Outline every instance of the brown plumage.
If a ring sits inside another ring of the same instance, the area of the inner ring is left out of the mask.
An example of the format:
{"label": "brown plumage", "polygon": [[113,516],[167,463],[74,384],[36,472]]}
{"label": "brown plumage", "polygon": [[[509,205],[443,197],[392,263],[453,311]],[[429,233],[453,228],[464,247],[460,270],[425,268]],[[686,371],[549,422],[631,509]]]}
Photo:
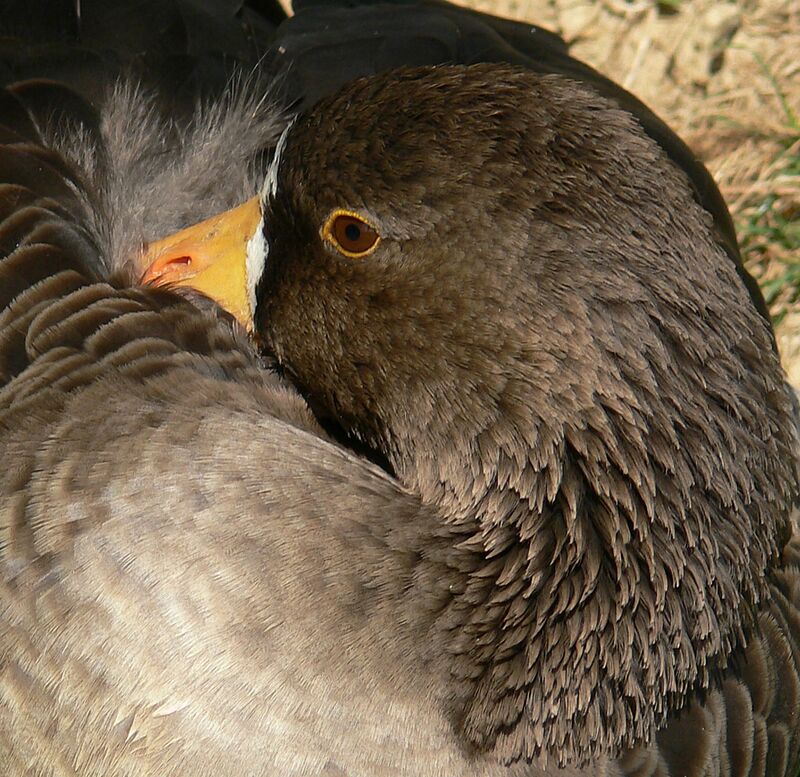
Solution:
{"label": "brown plumage", "polygon": [[[0,458],[0,762],[9,774],[220,775],[791,775],[798,763],[800,673],[800,542],[790,514],[797,492],[795,407],[763,323],[680,174],[624,113],[572,82],[494,66],[415,71],[355,83],[292,126],[265,199],[267,257],[256,309],[266,362],[224,316],[163,291],[133,288],[121,273],[104,282],[107,259],[89,165],[75,166],[58,153],[24,94],[5,93],[9,129],[0,148]],[[362,260],[345,259],[320,238],[320,226],[337,206],[364,214],[383,236],[376,252]],[[393,470],[392,476],[329,439],[317,421],[345,443],[356,439]],[[110,136],[91,130],[101,148]]]}
{"label": "brown plumage", "polygon": [[[438,511],[464,553],[449,577],[454,595],[441,603],[431,635],[454,681],[450,712],[467,744],[509,761],[548,753],[561,763],[586,763],[651,737],[667,715],[726,674],[758,611],[771,606],[767,585],[791,528],[789,517],[796,491],[794,398],[787,388],[764,321],[757,315],[681,175],[623,112],[567,80],[496,66],[412,71],[358,82],[296,122],[274,167],[264,204],[266,263],[257,309],[258,333],[313,406],[388,459],[401,482]],[[337,207],[357,213],[382,237],[376,250],[361,260],[341,254],[320,229]]]}

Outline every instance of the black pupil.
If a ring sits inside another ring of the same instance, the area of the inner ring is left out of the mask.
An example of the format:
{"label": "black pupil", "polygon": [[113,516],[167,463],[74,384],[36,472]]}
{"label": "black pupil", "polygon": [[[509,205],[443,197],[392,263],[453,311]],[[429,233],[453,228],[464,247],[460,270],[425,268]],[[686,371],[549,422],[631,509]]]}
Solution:
{"label": "black pupil", "polygon": [[347,224],[344,231],[347,239],[353,242],[357,242],[361,236],[361,230],[359,226],[355,223],[351,222],[352,223]]}

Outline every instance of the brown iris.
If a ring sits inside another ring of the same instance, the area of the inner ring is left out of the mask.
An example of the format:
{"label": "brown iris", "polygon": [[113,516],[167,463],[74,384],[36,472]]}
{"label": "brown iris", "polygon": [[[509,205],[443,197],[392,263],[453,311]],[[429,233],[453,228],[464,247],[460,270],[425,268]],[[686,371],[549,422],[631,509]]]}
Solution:
{"label": "brown iris", "polygon": [[380,242],[380,236],[372,225],[356,213],[342,209],[338,209],[331,214],[321,231],[322,237],[332,244],[340,253],[349,258],[362,258],[373,252]]}

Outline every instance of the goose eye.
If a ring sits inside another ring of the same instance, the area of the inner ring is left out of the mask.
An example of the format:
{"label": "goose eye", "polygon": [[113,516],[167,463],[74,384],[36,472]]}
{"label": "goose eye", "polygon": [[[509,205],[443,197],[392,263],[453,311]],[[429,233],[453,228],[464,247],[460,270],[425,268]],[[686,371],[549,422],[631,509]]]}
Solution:
{"label": "goose eye", "polygon": [[328,219],[322,230],[322,236],[336,248],[343,255],[350,258],[362,258],[373,252],[377,247],[381,239],[374,227],[361,217],[350,211],[336,210]]}

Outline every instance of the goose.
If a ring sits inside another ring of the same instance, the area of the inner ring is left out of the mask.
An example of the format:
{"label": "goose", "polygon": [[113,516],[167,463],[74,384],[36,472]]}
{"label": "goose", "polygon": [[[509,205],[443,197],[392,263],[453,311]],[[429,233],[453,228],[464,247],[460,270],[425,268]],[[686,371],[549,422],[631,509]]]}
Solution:
{"label": "goose", "polygon": [[[373,73],[320,100],[284,129],[256,202],[152,245],[140,261],[148,286],[133,285],[140,266],[109,269],[102,254],[110,238],[90,219],[96,170],[76,169],[75,150],[30,119],[36,89],[5,92],[2,203],[0,447],[7,466],[0,479],[0,763],[16,774],[422,775],[795,774],[798,760],[800,552],[796,519],[796,403],[780,369],[769,328],[694,186],[623,108],[570,79],[492,63]],[[238,325],[207,298],[215,297],[243,320]]]}
{"label": "goose", "polygon": [[[796,399],[785,381],[767,329],[682,177],[623,111],[575,83],[506,66],[478,65],[403,70],[356,81],[314,107],[284,132],[257,203],[261,218],[253,234],[187,281],[173,264],[171,238],[154,247],[159,282],[185,284],[215,295],[215,278],[225,277],[219,299],[238,315],[319,418],[335,425],[339,441],[360,443],[441,520],[435,531],[451,535],[443,593],[420,571],[434,591],[427,622],[441,641],[434,649],[418,635],[426,665],[439,668],[452,684],[439,692],[463,748],[496,757],[511,774],[547,774],[550,767],[711,774],[722,768],[739,773],[796,774],[799,747],[796,488]],[[768,684],[777,715],[755,724],[752,703],[737,707],[752,677],[747,612],[784,644],[771,668],[788,676]],[[784,590],[758,593],[775,575],[787,581]],[[180,235],[180,254],[193,255],[191,230]],[[224,215],[216,223],[215,238],[227,245]],[[438,763],[428,773],[447,774]]]}

